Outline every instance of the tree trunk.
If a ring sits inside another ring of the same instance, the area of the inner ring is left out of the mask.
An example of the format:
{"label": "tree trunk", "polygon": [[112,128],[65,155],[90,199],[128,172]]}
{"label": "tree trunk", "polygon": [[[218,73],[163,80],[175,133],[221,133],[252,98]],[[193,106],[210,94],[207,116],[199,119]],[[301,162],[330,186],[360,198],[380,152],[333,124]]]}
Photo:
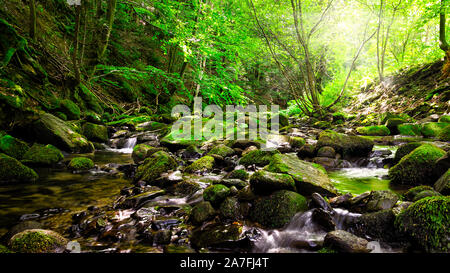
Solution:
{"label": "tree trunk", "polygon": [[29,0],[30,18],[30,31],[29,33],[32,40],[35,40],[36,36],[37,20],[36,11],[36,7],[35,0]]}
{"label": "tree trunk", "polygon": [[384,79],[383,72],[381,66],[380,46],[380,35],[382,23],[383,9],[384,1],[382,0],[380,0],[380,8],[378,16],[377,38],[377,66],[379,77],[380,83],[382,83]]}
{"label": "tree trunk", "polygon": [[75,23],[74,44],[74,48],[72,54],[72,60],[74,68],[75,77],[78,84],[81,82],[81,78],[79,66],[78,61],[78,49],[79,43],[78,38],[79,34],[80,22],[80,18],[81,6],[76,4],[75,9]]}
{"label": "tree trunk", "polygon": [[439,37],[440,47],[445,53],[446,54],[444,63],[443,72],[443,78],[450,77],[450,47],[446,39],[446,2],[449,0],[441,0],[440,19]]}
{"label": "tree trunk", "polygon": [[107,49],[114,21],[115,10],[116,8],[117,0],[109,0],[108,4],[108,8],[106,18],[107,22],[103,43],[99,52],[98,58],[99,62],[103,59],[104,56]]}

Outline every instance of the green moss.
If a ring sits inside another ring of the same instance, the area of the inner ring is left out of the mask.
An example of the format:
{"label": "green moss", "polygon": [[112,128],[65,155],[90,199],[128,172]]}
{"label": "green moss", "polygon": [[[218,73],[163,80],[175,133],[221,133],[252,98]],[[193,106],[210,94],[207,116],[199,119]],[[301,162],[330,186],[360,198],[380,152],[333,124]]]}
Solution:
{"label": "green moss", "polygon": [[0,153],[0,182],[13,182],[17,181],[30,182],[37,180],[38,176],[35,171],[27,167],[21,163],[17,160],[5,154]]}
{"label": "green moss", "polygon": [[64,157],[60,150],[52,145],[46,145],[34,144],[28,151],[24,156],[22,162],[26,164],[38,165],[47,166],[51,166],[63,160]]}
{"label": "green moss", "polygon": [[415,244],[419,246],[424,250],[428,252],[448,252],[450,245],[450,197],[438,196],[433,197],[427,197],[420,200],[411,205],[403,212],[398,215],[395,221],[395,225],[398,230],[411,238]]}
{"label": "green moss", "polygon": [[444,141],[450,141],[450,124],[449,124],[440,131],[437,136],[438,139]]}
{"label": "green moss", "polygon": [[197,248],[201,248],[205,247],[218,245],[222,243],[226,243],[233,242],[238,240],[242,232],[243,226],[235,223],[231,224],[224,224],[220,223],[222,224],[210,225],[204,228],[198,228],[193,231],[190,237],[190,240],[193,247]]}
{"label": "green moss", "polygon": [[306,198],[299,194],[291,191],[282,190],[273,193],[269,196],[261,198],[255,201],[252,209],[250,213],[250,216],[252,220],[259,223],[267,228],[280,228],[287,224],[297,212],[306,211],[308,208]]}
{"label": "green moss", "polygon": [[237,198],[233,197],[228,197],[220,204],[219,213],[220,217],[223,219],[239,220],[241,217],[240,208],[240,204]]}
{"label": "green moss", "polygon": [[62,252],[66,248],[67,240],[62,237],[58,234],[54,232],[46,230],[34,229],[24,231],[13,236],[10,241],[10,245],[12,250],[16,252],[23,253],[43,253]]}
{"label": "green moss", "polygon": [[290,138],[289,136],[289,142],[292,148],[299,148],[303,147],[306,143],[305,139],[300,137],[295,137],[291,136]]}
{"label": "green moss", "polygon": [[56,112],[55,115],[57,117],[64,121],[67,121],[68,119],[66,115],[64,113],[60,112]]}
{"label": "green moss", "polygon": [[151,157],[147,158],[142,165],[138,167],[135,178],[138,180],[142,180],[151,183],[155,180],[160,177],[161,174],[170,170],[175,170],[178,165],[176,161],[167,153],[163,151],[159,151],[151,155]]}
{"label": "green moss", "polygon": [[144,144],[137,144],[133,149],[132,156],[133,160],[136,164],[140,163],[146,159],[148,157],[147,154],[151,149],[154,149],[154,147]]}
{"label": "green moss", "polygon": [[68,168],[74,170],[88,170],[93,168],[94,167],[94,163],[90,158],[82,157],[75,157],[77,158],[73,158],[69,163]]}
{"label": "green moss", "polygon": [[339,252],[335,250],[327,247],[323,247],[325,248],[321,248],[318,252],[319,253],[325,254],[332,253],[337,253]]}
{"label": "green moss", "polygon": [[375,126],[359,127],[356,129],[359,134],[371,136],[385,136],[390,135],[390,131],[387,126],[381,125],[377,125]]}
{"label": "green moss", "polygon": [[420,142],[410,142],[412,143],[407,143],[400,146],[397,150],[395,154],[394,160],[395,162],[399,162],[402,158],[410,153],[414,150],[424,144]]}
{"label": "green moss", "polygon": [[245,166],[253,165],[254,164],[262,167],[267,165],[271,162],[273,155],[281,153],[277,150],[272,151],[254,150],[253,150],[244,155],[240,160],[239,163]]}
{"label": "green moss", "polygon": [[216,206],[220,204],[225,198],[229,196],[230,192],[230,189],[224,185],[220,184],[210,186],[204,190],[203,194],[203,198],[205,201],[209,201],[213,206]]}
{"label": "green moss", "polygon": [[341,153],[344,157],[349,156],[364,156],[370,153],[374,145],[374,141],[359,136],[355,136],[338,133],[334,131],[330,130],[325,130],[320,133],[317,144],[317,149],[325,146],[329,146],[334,148],[337,153]]}
{"label": "green moss", "polygon": [[0,245],[0,254],[7,253],[13,253],[13,252],[9,250],[6,246],[2,245]]}
{"label": "green moss", "polygon": [[184,170],[187,172],[192,173],[198,171],[210,171],[213,169],[215,160],[212,156],[205,156],[195,161]]}
{"label": "green moss", "polygon": [[444,115],[439,118],[439,122],[448,123],[450,123],[450,115]]}
{"label": "green moss", "polygon": [[430,123],[425,123],[422,125],[421,132],[423,136],[428,137],[437,137],[442,130],[449,125],[448,123],[436,122],[428,122]]}
{"label": "green moss", "polygon": [[250,177],[249,176],[248,172],[242,169],[238,170],[233,170],[232,172],[228,173],[230,174],[226,177],[232,179],[237,179],[246,180]]}
{"label": "green moss", "polygon": [[285,190],[296,191],[295,181],[290,175],[282,173],[274,173],[261,170],[254,173],[250,178],[250,183],[252,191],[258,194],[269,194],[275,191],[280,190]]}
{"label": "green moss", "polygon": [[100,104],[99,100],[84,84],[80,84],[77,88],[77,92],[78,98],[77,102],[79,103],[83,103],[87,109],[90,109],[99,114],[103,114],[103,109]]}
{"label": "green moss", "polygon": [[19,160],[23,158],[24,154],[28,151],[29,147],[27,143],[24,142],[9,135],[5,135],[0,137],[0,152],[2,152]]}
{"label": "green moss", "polygon": [[83,133],[89,140],[104,143],[108,141],[108,134],[107,127],[87,122],[83,126]]}
{"label": "green moss", "polygon": [[60,107],[60,112],[61,112],[66,115],[67,119],[72,120],[76,120],[80,119],[81,113],[81,111],[79,107],[72,101],[68,99],[64,99],[66,100],[61,100]]}
{"label": "green moss", "polygon": [[400,162],[389,170],[389,174],[392,183],[414,185],[427,184],[434,183],[437,179],[433,173],[436,160],[445,155],[445,153],[442,149],[430,144],[423,144],[401,159]]}
{"label": "green moss", "polygon": [[404,123],[397,126],[400,135],[415,136],[420,136],[421,134],[421,126],[420,124],[416,124],[408,123],[409,124]]}
{"label": "green moss", "polygon": [[331,127],[331,123],[328,121],[318,121],[314,123],[313,126],[317,128],[324,129],[330,129]]}
{"label": "green moss", "polygon": [[417,186],[412,188],[407,191],[404,195],[406,199],[412,201],[415,197],[418,194],[423,191],[432,190],[434,189],[430,186],[426,185],[420,185],[422,186]]}
{"label": "green moss", "polygon": [[128,125],[135,126],[138,124],[151,121],[151,117],[149,116],[143,115],[145,116],[129,117],[128,117],[114,121],[107,123],[108,126],[121,126]]}
{"label": "green moss", "polygon": [[225,157],[230,156],[234,154],[234,150],[226,145],[221,144],[217,146],[216,146],[208,152],[208,155],[210,155],[214,154],[219,155],[223,157]]}

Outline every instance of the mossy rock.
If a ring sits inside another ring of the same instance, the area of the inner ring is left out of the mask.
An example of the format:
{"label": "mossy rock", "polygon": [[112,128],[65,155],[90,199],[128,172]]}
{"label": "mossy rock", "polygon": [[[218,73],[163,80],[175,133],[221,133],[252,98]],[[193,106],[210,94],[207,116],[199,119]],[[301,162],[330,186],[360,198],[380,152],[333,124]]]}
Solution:
{"label": "mossy rock", "polygon": [[450,115],[444,115],[440,117],[438,121],[441,122],[446,123],[450,123]]}
{"label": "mossy rock", "polygon": [[195,205],[192,209],[190,213],[189,220],[195,225],[200,225],[204,223],[206,221],[212,218],[216,213],[210,202],[206,201],[204,201]]}
{"label": "mossy rock", "polygon": [[103,113],[103,108],[101,107],[99,99],[83,84],[79,84],[76,89],[76,93],[78,97],[77,102],[81,104],[84,104],[85,108],[90,109],[96,113],[101,114]]}
{"label": "mossy rock", "polygon": [[289,138],[289,142],[292,148],[296,149],[296,148],[300,149],[299,148],[303,147],[306,143],[305,139],[301,137],[297,137],[291,136]]}
{"label": "mossy rock", "polygon": [[227,175],[227,178],[234,179],[239,179],[244,180],[244,181],[248,179],[250,175],[249,174],[248,172],[242,169],[238,169],[240,170],[234,170]]}
{"label": "mossy rock", "polygon": [[417,195],[423,191],[427,191],[432,190],[434,189],[430,186],[426,185],[419,185],[421,186],[417,186],[410,189],[406,192],[404,194],[404,198],[405,196],[406,200],[412,201]]}
{"label": "mossy rock", "polygon": [[9,135],[3,135],[5,136],[0,136],[0,152],[2,152],[16,159],[21,160],[25,154],[29,149],[29,147],[27,143],[19,139],[13,137]]}
{"label": "mossy rock", "polygon": [[76,129],[66,123],[62,120],[52,115],[47,113],[41,114],[39,119],[32,124],[30,129],[30,133],[34,135],[37,141],[41,143],[48,143],[53,145],[65,151],[75,153],[89,153],[94,151],[94,148],[91,142],[90,142],[83,136],[76,132]]}
{"label": "mossy rock", "polygon": [[290,175],[281,173],[274,173],[261,170],[254,173],[250,178],[250,184],[253,192],[259,194],[266,195],[279,190],[285,190],[296,191],[295,181]]}
{"label": "mossy rock", "polygon": [[440,131],[437,136],[438,139],[444,141],[450,141],[450,124],[449,124]]}
{"label": "mossy rock", "polygon": [[234,150],[231,148],[223,144],[221,144],[216,146],[208,152],[208,155],[210,155],[214,154],[219,155],[223,157],[227,157],[232,155],[234,154]]}
{"label": "mossy rock", "polygon": [[417,194],[412,201],[415,202],[421,199],[428,197],[437,196],[441,196],[441,194],[433,190],[424,190]]}
{"label": "mossy rock", "polygon": [[442,175],[434,185],[433,187],[434,189],[435,190],[443,195],[447,195],[446,196],[450,195],[450,169],[449,169]]}
{"label": "mossy rock", "polygon": [[395,184],[417,185],[426,184],[433,184],[438,178],[434,173],[435,164],[436,160],[440,158],[446,154],[443,150],[431,144],[423,144],[401,159],[400,162],[389,170],[389,177],[391,178],[391,182]]}
{"label": "mossy rock", "polygon": [[24,165],[16,159],[0,152],[0,182],[32,182],[37,180],[38,176],[35,171],[28,167]]}
{"label": "mossy rock", "polygon": [[395,221],[396,228],[410,238],[416,246],[425,251],[433,253],[438,252],[449,252],[450,242],[450,197],[438,196],[433,197],[427,197],[420,200],[411,205],[404,211],[398,215]]}
{"label": "mossy rock", "polygon": [[295,192],[283,190],[272,193],[270,196],[263,197],[256,200],[250,214],[251,219],[267,228],[280,228],[287,224],[296,213],[306,211],[308,208],[306,198]]}
{"label": "mossy rock", "polygon": [[275,154],[270,164],[264,169],[270,172],[286,174],[290,175],[295,180],[295,186],[298,192],[305,195],[310,195],[315,192],[325,196],[336,196],[337,192],[336,188],[333,185],[327,174],[323,170],[323,168],[318,168],[315,164],[301,160],[294,154]]}
{"label": "mossy rock", "polygon": [[145,122],[149,122],[153,119],[151,117],[146,115],[141,115],[143,116],[127,117],[123,118],[118,120],[107,123],[108,126],[130,126],[133,128],[137,127],[135,126],[137,125]]}
{"label": "mossy rock", "polygon": [[440,134],[443,129],[449,125],[448,123],[438,122],[429,122],[423,124],[421,130],[422,135],[426,137],[436,137]]}
{"label": "mossy rock", "polygon": [[13,252],[9,250],[6,246],[0,244],[0,254],[9,253],[13,253]]}
{"label": "mossy rock", "polygon": [[325,146],[329,146],[334,148],[337,153],[339,153],[345,157],[360,156],[367,156],[372,150],[374,145],[373,141],[364,137],[359,136],[355,136],[338,133],[334,131],[330,130],[326,130],[320,133],[316,147],[318,149]]}
{"label": "mossy rock", "polygon": [[219,214],[222,219],[235,220],[240,220],[242,217],[241,213],[240,204],[237,198],[235,197],[227,197],[220,205],[219,210]]}
{"label": "mossy rock", "polygon": [[89,140],[102,143],[106,143],[109,140],[108,135],[108,131],[106,126],[96,124],[87,122],[83,126],[83,133]]}
{"label": "mossy rock", "polygon": [[330,122],[328,121],[318,121],[314,123],[313,126],[320,129],[330,129],[332,126]]}
{"label": "mossy rock", "polygon": [[203,194],[203,198],[205,201],[209,201],[213,206],[218,206],[224,199],[230,195],[230,189],[224,185],[220,184],[210,186],[204,190]]}
{"label": "mossy rock", "polygon": [[94,163],[90,158],[82,157],[75,157],[69,162],[68,167],[69,169],[78,171],[81,170],[88,170],[93,168],[94,167]]}
{"label": "mossy rock", "polygon": [[204,228],[198,228],[193,231],[190,237],[190,241],[192,246],[197,249],[201,248],[210,247],[220,247],[221,244],[225,244],[238,241],[243,230],[242,225],[236,223],[228,224],[221,224],[217,224],[209,225]]}
{"label": "mossy rock", "polygon": [[68,99],[64,99],[66,100],[61,100],[60,105],[60,112],[61,112],[70,120],[76,120],[80,119],[81,115],[81,111],[79,107],[72,101]]}
{"label": "mossy rock", "polygon": [[64,157],[60,150],[52,145],[48,144],[49,145],[34,144],[26,153],[23,158],[22,163],[27,164],[34,166],[52,166],[56,164],[64,159]]}
{"label": "mossy rock", "polygon": [[403,123],[405,124],[399,124],[397,128],[400,135],[413,136],[421,136],[421,129],[423,127],[419,124],[407,123]]}
{"label": "mossy rock", "polygon": [[400,146],[395,153],[394,162],[397,163],[404,157],[410,153],[414,150],[424,144],[420,142],[410,142],[412,143],[407,143]]}
{"label": "mossy rock", "polygon": [[246,166],[254,165],[262,167],[267,165],[271,162],[273,155],[281,153],[277,150],[271,151],[257,150],[253,150],[244,155],[239,161],[239,164]]}
{"label": "mossy rock", "polygon": [[59,234],[55,232],[50,230],[36,229],[29,229],[31,230],[26,230],[15,235],[10,239],[9,244],[10,248],[15,252],[22,253],[62,253],[66,248],[68,241],[63,237]]}
{"label": "mossy rock", "polygon": [[158,151],[144,161],[142,165],[137,168],[135,179],[138,180],[142,180],[147,182],[152,183],[164,173],[170,170],[175,170],[178,165],[174,158],[173,158],[167,153],[163,151]]}
{"label": "mossy rock", "polygon": [[359,134],[369,136],[387,136],[391,133],[387,126],[381,125],[374,125],[376,126],[358,127],[356,130]]}
{"label": "mossy rock", "polygon": [[195,161],[185,169],[185,171],[191,173],[199,171],[210,171],[213,169],[215,161],[214,157],[210,156],[205,156]]}
{"label": "mossy rock", "polygon": [[137,144],[133,149],[132,156],[134,163],[138,164],[142,163],[145,159],[151,156],[155,153],[159,151],[166,151],[167,149],[160,147],[156,148],[149,145],[143,144]]}

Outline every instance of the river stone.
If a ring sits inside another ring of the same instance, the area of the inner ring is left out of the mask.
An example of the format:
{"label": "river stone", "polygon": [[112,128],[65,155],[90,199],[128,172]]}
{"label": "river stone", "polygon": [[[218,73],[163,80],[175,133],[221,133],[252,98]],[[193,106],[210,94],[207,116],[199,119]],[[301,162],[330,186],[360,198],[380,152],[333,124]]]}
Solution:
{"label": "river stone", "polygon": [[0,152],[0,184],[3,182],[32,182],[37,180],[38,176],[36,172],[30,168],[24,165],[16,159]]}
{"label": "river stone", "polygon": [[259,149],[261,147],[261,143],[256,141],[248,140],[238,140],[234,141],[231,147],[234,148],[239,148],[243,150],[244,150],[252,146],[254,146]]}
{"label": "river stone", "polygon": [[159,196],[165,195],[165,191],[160,189],[156,187],[152,187],[152,189],[150,189],[143,193],[133,196],[126,198],[122,204],[121,203],[120,208],[125,208],[123,209],[132,208],[138,208],[142,207],[145,203]]}
{"label": "river stone", "polygon": [[15,225],[11,228],[8,231],[2,238],[3,241],[8,241],[16,234],[29,229],[41,229],[43,225],[40,223],[35,221],[29,220],[28,221],[24,221],[19,223]]}
{"label": "river stone", "polygon": [[399,199],[397,195],[389,191],[373,191],[369,192],[366,192],[355,197],[350,200],[351,203],[350,210],[356,212],[371,212],[390,209],[395,206],[395,205]]}
{"label": "river stone", "polygon": [[219,210],[219,214],[222,219],[238,220],[242,218],[240,208],[240,204],[237,198],[235,197],[227,197],[220,205]]}
{"label": "river stone", "polygon": [[78,133],[70,126],[62,120],[48,113],[40,114],[40,118],[31,124],[30,129],[30,133],[35,136],[35,139],[40,142],[45,144],[49,143],[65,151],[75,153],[89,153],[95,150],[94,148],[91,142],[90,142],[83,136]]}
{"label": "river stone", "polygon": [[52,166],[56,164],[64,159],[64,157],[60,150],[52,145],[43,145],[35,143],[27,152],[23,157],[22,163],[29,165],[38,166]]}
{"label": "river stone", "polygon": [[219,181],[213,181],[213,184],[222,184],[230,188],[234,186],[235,187],[238,189],[241,189],[248,185],[248,183],[240,179],[233,179],[229,178],[227,179],[223,179]]}
{"label": "river stone", "polygon": [[9,135],[0,136],[0,151],[1,152],[18,160],[21,160],[26,153],[29,149],[29,147],[27,143],[19,139],[13,137]]}
{"label": "river stone", "polygon": [[221,184],[218,184],[210,186],[204,190],[203,194],[203,198],[205,201],[209,201],[214,206],[218,206],[226,197],[230,195],[230,189],[227,187]]}
{"label": "river stone", "polygon": [[213,169],[215,161],[215,158],[212,156],[204,156],[199,159],[195,161],[185,169],[186,172],[191,173],[192,173],[200,171],[210,171]]}
{"label": "river stone", "polygon": [[219,155],[223,157],[227,157],[232,155],[234,154],[234,150],[231,148],[223,144],[220,144],[211,149],[208,153],[208,155],[212,155],[214,154]]}
{"label": "river stone", "polygon": [[194,206],[190,213],[189,220],[195,225],[200,225],[204,223],[206,221],[212,218],[216,213],[210,202],[206,201],[202,201]]}
{"label": "river stone", "polygon": [[407,143],[400,146],[397,150],[395,154],[394,161],[396,165],[403,157],[404,157],[410,153],[414,150],[424,144],[420,142],[410,142],[412,143]]}
{"label": "river stone", "polygon": [[254,202],[254,206],[250,213],[250,216],[252,220],[259,223],[266,228],[280,228],[287,224],[296,213],[308,210],[306,198],[299,194],[291,191],[281,190],[273,193],[269,196],[259,198]]}
{"label": "river stone", "polygon": [[428,185],[436,182],[440,175],[436,175],[436,166],[435,161],[445,155],[445,152],[441,149],[431,144],[423,144],[401,159],[400,162],[389,170],[389,175],[392,183],[397,184],[415,185],[428,184]]}
{"label": "river stone", "polygon": [[326,211],[330,212],[334,211],[333,210],[331,206],[321,195],[317,193],[313,193],[311,196],[311,201],[313,202],[309,203],[314,207],[320,208]]}
{"label": "river stone", "polygon": [[219,223],[221,224],[209,225],[204,228],[198,228],[193,231],[190,237],[191,245],[197,249],[207,247],[220,247],[221,244],[238,241],[242,232],[242,226],[236,223],[231,224],[227,224]]}
{"label": "river stone", "polygon": [[348,253],[366,253],[370,252],[367,247],[368,241],[362,238],[356,236],[348,232],[341,230],[335,230],[337,231],[332,231],[328,233],[325,237],[324,242],[324,246],[331,248],[339,252]]}
{"label": "river stone", "polygon": [[250,178],[250,184],[254,193],[266,195],[278,190],[285,190],[296,191],[295,182],[291,176],[287,174],[276,173],[264,171],[265,170],[261,170],[254,173]]}
{"label": "river stone", "polygon": [[325,196],[337,196],[337,191],[329,179],[328,175],[311,163],[301,160],[294,154],[275,154],[269,166],[266,167],[267,171],[278,173],[290,174],[295,181],[296,188],[299,193],[307,195],[310,195],[315,192]]}
{"label": "river stone", "polygon": [[330,212],[319,208],[314,208],[312,214],[312,220],[316,223],[320,225],[324,230],[328,232],[336,229],[336,225],[334,222]]}
{"label": "river stone", "polygon": [[188,196],[193,194],[201,189],[200,185],[197,183],[193,181],[182,181],[178,183],[177,183],[174,190],[175,194],[183,196]]}
{"label": "river stone", "polygon": [[138,180],[142,180],[148,183],[153,183],[156,179],[160,177],[161,174],[170,170],[176,169],[178,165],[176,161],[167,153],[163,151],[160,151],[155,153],[150,157],[146,159],[142,165],[137,168],[135,179]]}
{"label": "river stone", "polygon": [[358,156],[367,156],[372,150],[374,145],[373,141],[363,137],[359,136],[355,136],[338,133],[334,131],[330,130],[326,130],[320,133],[317,144],[317,149],[325,146],[329,146],[334,148],[336,152],[341,154],[345,157]]}
{"label": "river stone", "polygon": [[396,230],[394,225],[395,217],[393,210],[383,210],[376,212],[370,213],[366,213],[359,217],[354,218],[353,220],[348,222],[348,230],[357,235],[368,238],[379,240],[386,242],[398,242],[402,239],[400,235]]}
{"label": "river stone", "polygon": [[441,196],[441,194],[433,190],[424,190],[417,194],[412,201],[415,202],[426,197],[437,196]]}
{"label": "river stone", "polygon": [[416,202],[407,208],[404,212],[397,216],[395,223],[397,230],[408,237],[411,242],[420,249],[424,251],[433,253],[438,252],[448,252],[450,245],[450,197],[446,196],[436,196],[432,197],[426,197]]}
{"label": "river stone", "polygon": [[258,150],[254,150],[247,153],[239,160],[239,164],[246,166],[254,165],[258,166],[263,167],[267,165],[271,162],[273,155],[281,153],[277,150],[269,151]]}
{"label": "river stone", "polygon": [[317,157],[322,157],[335,158],[336,154],[334,148],[328,146],[324,146],[319,149],[317,153]]}
{"label": "river stone", "polygon": [[96,124],[87,122],[82,126],[83,133],[88,139],[95,142],[106,143],[108,140],[108,131],[106,126]]}
{"label": "river stone", "polygon": [[313,162],[322,166],[327,170],[334,169],[339,166],[339,160],[335,159],[336,158],[324,157],[315,157],[313,160]]}
{"label": "river stone", "polygon": [[16,234],[9,240],[9,245],[14,252],[25,253],[59,253],[63,252],[66,248],[68,241],[59,234],[55,232],[50,230],[36,229],[30,229]]}
{"label": "river stone", "polygon": [[450,195],[450,170],[447,170],[447,172],[441,176],[438,180],[434,185],[434,189],[438,192],[439,192],[443,195]]}

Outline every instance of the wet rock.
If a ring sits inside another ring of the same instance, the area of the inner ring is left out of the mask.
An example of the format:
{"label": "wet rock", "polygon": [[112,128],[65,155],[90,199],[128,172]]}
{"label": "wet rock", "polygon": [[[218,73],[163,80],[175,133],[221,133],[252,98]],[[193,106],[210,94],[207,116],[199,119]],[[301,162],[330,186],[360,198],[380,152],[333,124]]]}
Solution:
{"label": "wet rock", "polygon": [[296,191],[295,182],[291,176],[287,174],[274,173],[261,170],[254,173],[250,178],[250,184],[253,192],[260,194],[266,195],[278,190],[285,190]]}
{"label": "wet rock", "polygon": [[219,155],[222,157],[226,157],[231,156],[234,154],[234,150],[231,148],[223,144],[220,144],[211,149],[208,153],[208,155],[212,155],[214,154]]}
{"label": "wet rock", "polygon": [[250,152],[258,150],[259,149],[255,146],[251,146],[242,151],[241,155],[244,156]]}
{"label": "wet rock", "polygon": [[309,144],[305,144],[298,152],[297,154],[299,158],[313,158],[315,155],[315,145]]}
{"label": "wet rock", "polygon": [[391,178],[391,182],[397,184],[415,185],[426,184],[432,184],[439,178],[434,171],[436,159],[437,160],[446,154],[442,149],[430,144],[424,144],[417,148],[405,157],[396,165],[389,170],[389,177]]}
{"label": "wet rock", "polygon": [[344,158],[354,156],[367,156],[371,152],[374,145],[373,141],[363,137],[357,136],[348,135],[340,133],[335,132],[330,130],[326,130],[319,134],[317,145],[317,149],[325,146],[329,146],[335,149],[336,152],[342,154]]}
{"label": "wet rock", "polygon": [[66,239],[59,234],[55,232],[50,230],[36,229],[29,229],[16,234],[10,239],[9,244],[10,248],[15,252],[22,253],[60,253],[64,251],[68,242]]}
{"label": "wet rock", "polygon": [[249,177],[249,176],[248,172],[243,169],[236,169],[234,170],[228,174],[227,174],[225,178],[230,179],[239,179],[244,181],[248,179]]}
{"label": "wet rock", "polygon": [[446,196],[450,195],[450,170],[447,171],[447,172],[442,175],[434,185],[434,190],[435,190],[443,195],[447,195]]}
{"label": "wet rock", "polygon": [[171,230],[160,230],[154,233],[153,242],[158,245],[166,245],[170,244],[171,240],[172,234]]}
{"label": "wet rock", "polygon": [[380,240],[386,242],[400,242],[401,237],[396,230],[394,224],[395,219],[395,215],[392,210],[383,210],[376,212],[370,213],[366,213],[361,216],[356,218],[348,224],[348,230],[359,236],[365,237],[369,240]]}
{"label": "wet rock", "polygon": [[239,160],[239,164],[241,164],[245,166],[254,165],[262,167],[268,165],[272,159],[272,158],[275,154],[279,154],[280,152],[276,150],[272,151],[255,150],[247,153]]}
{"label": "wet rock", "polygon": [[332,231],[328,233],[325,237],[324,242],[324,246],[335,250],[339,252],[348,253],[368,253],[369,251],[367,248],[368,241],[364,239],[358,237],[348,232],[341,230],[335,230],[337,231]]}
{"label": "wet rock", "polygon": [[238,189],[241,189],[248,185],[248,183],[240,179],[233,179],[229,178],[227,179],[223,179],[219,181],[214,181],[213,184],[222,184],[230,188],[234,186],[235,187]]}
{"label": "wet rock", "polygon": [[349,208],[351,211],[358,212],[371,212],[390,209],[394,207],[399,198],[397,195],[389,191],[370,191],[372,192],[367,192],[359,195],[351,199],[350,202],[351,204]]}
{"label": "wet rock", "polygon": [[449,215],[450,207],[450,197],[438,196],[424,198],[416,202],[407,208],[404,212],[397,216],[395,223],[397,230],[406,236],[418,248],[427,252],[448,252],[450,244],[450,219]]}
{"label": "wet rock", "polygon": [[194,194],[196,192],[201,189],[200,185],[198,183],[191,181],[182,181],[178,183],[177,183],[174,191],[176,195],[178,195],[185,196]]}
{"label": "wet rock", "polygon": [[140,221],[146,221],[146,222],[150,220],[156,215],[157,211],[152,207],[148,208],[141,208],[134,212],[131,216],[132,218],[137,220]]}
{"label": "wet rock", "polygon": [[278,154],[273,156],[273,158],[269,166],[266,167],[267,171],[278,173],[285,173],[290,175],[295,181],[296,188],[298,192],[306,195],[310,195],[315,192],[325,196],[336,196],[337,191],[332,184],[328,176],[324,171],[313,164],[299,159],[295,154]]}
{"label": "wet rock", "polygon": [[194,145],[190,145],[183,151],[182,156],[184,158],[200,158],[203,153],[198,147]]}
{"label": "wet rock", "polygon": [[317,153],[317,157],[321,157],[332,158],[334,159],[336,155],[336,154],[335,150],[331,147],[327,146],[324,146],[319,149]]}
{"label": "wet rock", "polygon": [[226,197],[230,195],[230,189],[227,187],[221,184],[217,184],[208,187],[204,190],[203,194],[203,198],[205,201],[209,201],[213,206],[218,206]]}
{"label": "wet rock", "polygon": [[43,143],[49,143],[65,151],[75,153],[88,153],[94,151],[93,145],[83,136],[77,133],[75,129],[70,126],[62,120],[48,113],[43,113],[45,114],[41,114],[39,119],[30,125],[29,130],[31,135],[33,135],[38,142]]}
{"label": "wet rock", "polygon": [[261,143],[255,141],[249,140],[238,140],[234,141],[231,147],[234,148],[239,148],[243,150],[244,150],[252,146],[254,146],[259,149],[261,147]]}
{"label": "wet rock", "polygon": [[324,230],[328,232],[336,229],[336,224],[335,224],[331,215],[330,212],[319,208],[315,208],[317,209],[313,209],[312,216],[312,220],[316,223],[320,225]]}
{"label": "wet rock", "polygon": [[221,244],[233,242],[238,241],[242,232],[242,226],[237,224],[218,224],[216,225],[210,225],[203,228],[199,228],[193,231],[190,238],[191,240],[191,244],[194,248],[215,247],[220,246]]}
{"label": "wet rock", "polygon": [[137,208],[141,207],[147,202],[159,196],[165,195],[165,191],[160,189],[156,187],[152,187],[152,189],[140,194],[126,198],[124,202],[120,205],[120,208]]}
{"label": "wet rock", "polygon": [[402,212],[408,208],[414,202],[403,201],[399,201],[393,209],[392,207],[392,212],[393,212],[395,216],[397,216]]}
{"label": "wet rock", "polygon": [[163,151],[155,152],[151,157],[147,158],[141,166],[139,166],[136,172],[135,180],[142,180],[148,182],[146,183],[151,183],[155,181],[163,173],[167,172],[167,171],[176,169],[178,165],[176,161],[167,153]]}
{"label": "wet rock", "polygon": [[299,149],[303,147],[306,143],[305,139],[301,137],[290,136],[289,138],[289,142],[290,146],[294,149]]}
{"label": "wet rock", "polygon": [[17,160],[5,154],[0,153],[0,185],[3,181],[4,183],[15,182],[30,182],[37,181],[38,177],[37,173],[33,170],[24,165]]}
{"label": "wet rock", "polygon": [[314,163],[319,164],[328,170],[337,168],[339,163],[340,162],[336,159],[327,157],[315,157],[313,160]]}
{"label": "wet rock", "polygon": [[204,223],[206,221],[212,218],[216,213],[210,202],[206,201],[204,201],[195,205],[192,210],[189,219],[194,225],[200,225]]}
{"label": "wet rock", "polygon": [[247,186],[238,191],[237,196],[240,201],[252,201],[256,199],[257,197],[253,192],[251,189],[250,185]]}
{"label": "wet rock", "polygon": [[220,205],[219,210],[219,214],[222,219],[238,220],[242,218],[240,206],[240,204],[237,198],[235,197],[227,197]]}
{"label": "wet rock", "polygon": [[268,228],[280,228],[290,221],[290,220],[296,213],[307,210],[307,203],[305,197],[297,193],[291,191],[281,190],[273,193],[269,196],[259,198],[254,202],[254,206],[250,212],[250,216],[252,220]]}
{"label": "wet rock", "polygon": [[333,210],[331,206],[321,195],[317,193],[313,193],[311,196],[311,204],[313,207],[320,208],[328,212],[332,212]]}
{"label": "wet rock", "polygon": [[210,156],[205,156],[197,160],[190,165],[185,169],[185,171],[190,173],[202,171],[210,171],[213,169],[215,162],[215,161],[214,157]]}

